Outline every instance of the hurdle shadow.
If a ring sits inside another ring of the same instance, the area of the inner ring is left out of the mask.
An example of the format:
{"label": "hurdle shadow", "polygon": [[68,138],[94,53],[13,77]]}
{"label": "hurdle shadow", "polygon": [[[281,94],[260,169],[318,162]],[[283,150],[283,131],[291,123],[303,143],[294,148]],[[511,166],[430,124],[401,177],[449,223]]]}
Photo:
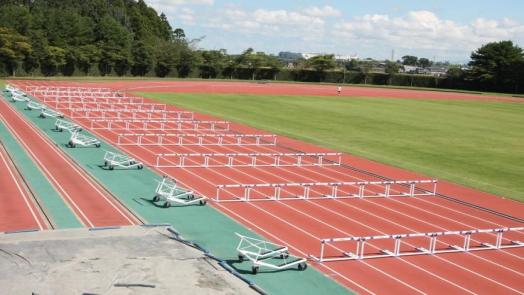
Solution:
{"label": "hurdle shadow", "polygon": [[[138,169],[136,168],[132,169],[121,167],[113,167],[113,169],[109,169],[109,167],[102,164],[98,165],[95,166],[97,166],[101,169],[107,171],[140,171],[143,169]],[[144,167],[146,167],[145,165]]]}
{"label": "hurdle shadow", "polygon": [[[251,268],[251,262],[248,260],[244,260],[242,263],[240,260],[236,259],[226,259],[224,260],[223,260],[226,264],[236,271],[241,274],[253,275]],[[298,272],[302,272],[305,270],[300,270],[296,267],[278,270],[276,269],[273,270],[271,269],[261,267],[258,272],[257,274],[275,273],[284,272],[294,271]],[[239,265],[243,264],[244,268],[240,268]],[[248,267],[247,269],[244,267]]]}
{"label": "hurdle shadow", "polygon": [[133,199],[140,200],[142,202],[144,202],[158,208],[165,208],[162,205],[162,204],[154,202],[152,199],[143,197],[138,197]]}

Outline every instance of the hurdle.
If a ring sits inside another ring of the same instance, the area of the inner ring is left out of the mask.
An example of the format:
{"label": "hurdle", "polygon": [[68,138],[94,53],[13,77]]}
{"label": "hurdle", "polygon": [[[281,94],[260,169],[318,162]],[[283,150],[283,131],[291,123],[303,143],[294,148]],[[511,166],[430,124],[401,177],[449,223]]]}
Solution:
{"label": "hurdle", "polygon": [[139,97],[114,97],[82,96],[38,96],[43,98],[43,101],[56,107],[63,109],[74,108],[74,104],[88,104],[95,103],[108,104],[115,103],[119,104],[123,103],[134,104],[144,104],[144,99]]}
{"label": "hurdle", "polygon": [[96,109],[70,109],[71,118],[86,119],[147,119],[154,120],[152,119],[163,120],[171,119],[176,120],[193,120],[193,112],[183,111],[167,111],[159,110],[155,111],[135,110],[127,110],[121,109],[117,110],[103,109],[98,110]]}
{"label": "hurdle", "polygon": [[180,205],[190,205],[194,204],[205,205],[206,203],[206,199],[204,196],[200,196],[196,197],[194,192],[186,190],[179,188],[175,179],[164,176],[161,182],[157,180],[158,184],[155,191],[155,195],[152,202],[158,202],[162,200],[166,200],[162,207],[168,208],[174,203]]}
{"label": "hurdle", "polygon": [[62,119],[57,119],[55,122],[55,130],[61,132],[62,132],[65,130],[70,132],[71,133],[77,132],[82,130],[81,126],[75,123],[70,122]]}
{"label": "hurdle", "polygon": [[[496,250],[520,247],[524,247],[524,242],[508,239],[510,242],[503,243],[503,237],[504,233],[515,232],[523,233],[524,227],[464,230],[454,231],[402,234],[369,236],[337,238],[320,239],[320,256],[308,255],[314,260],[321,263],[334,261],[353,260],[420,255],[430,255],[448,253],[455,253],[488,250]],[[356,248],[354,253],[345,250],[352,245]],[[370,247],[364,247],[374,242],[374,250],[369,250]],[[460,246],[452,243],[460,242]],[[439,247],[438,243],[443,244],[443,247]],[[381,248],[388,245],[387,249]],[[472,240],[473,235],[476,240]],[[493,245],[493,236],[495,237]]]}
{"label": "hurdle", "polygon": [[13,102],[29,102],[30,100],[30,98],[26,96],[24,95],[26,94],[13,93],[12,94],[11,98]]}
{"label": "hurdle", "polygon": [[65,109],[105,110],[106,111],[110,110],[121,111],[133,110],[142,111],[166,111],[167,104],[147,103],[141,103],[119,102],[88,102],[84,101],[80,102],[55,102],[56,108],[64,110]]}
{"label": "hurdle", "polygon": [[123,146],[156,146],[158,145],[167,146],[171,145],[176,146],[187,146],[196,145],[200,146],[217,145],[223,146],[230,145],[255,145],[259,146],[264,145],[276,145],[276,135],[266,134],[173,134],[169,133],[163,134],[139,134],[130,133],[126,134],[118,134],[117,140],[117,144]]}
{"label": "hurdle", "polygon": [[90,120],[90,128],[93,130],[123,130],[134,131],[132,130],[141,131],[229,131],[230,127],[230,121],[212,121],[190,120],[111,120],[105,120]]}
{"label": "hurdle", "polygon": [[67,146],[71,148],[75,148],[78,145],[86,147],[93,146],[97,148],[101,147],[101,142],[97,139],[96,138],[81,134],[79,131],[73,131],[71,135],[69,142],[68,142]]}
{"label": "hurdle", "polygon": [[298,270],[302,271],[307,268],[306,258],[303,258],[291,255],[287,246],[281,245],[263,240],[245,236],[238,233],[235,233],[240,239],[236,249],[238,253],[239,262],[242,262],[246,259],[252,263],[252,274],[258,274],[260,266],[274,270],[280,270],[289,269],[297,266]]}
{"label": "hurdle", "polygon": [[40,103],[34,102],[36,101],[29,100],[26,104],[26,110],[40,110],[46,107],[44,105]]}
{"label": "hurdle", "polygon": [[43,118],[51,117],[52,118],[64,118],[64,114],[55,110],[44,107],[44,108],[41,109],[40,117]]}
{"label": "hurdle", "polygon": [[216,202],[259,201],[302,200],[365,198],[413,197],[420,196],[433,196],[436,194],[437,180],[396,180],[392,181],[368,181],[346,182],[327,182],[305,183],[270,183],[248,184],[221,184],[216,186],[216,194],[214,199]]}
{"label": "hurdle", "polygon": [[180,168],[211,167],[297,167],[320,166],[340,166],[342,153],[172,153],[170,154],[156,154],[156,167],[161,168],[173,167]]}
{"label": "hurdle", "polygon": [[135,168],[135,167],[140,170],[144,167],[142,162],[138,161],[135,159],[126,155],[120,154],[113,152],[109,151],[105,151],[104,160],[104,167],[106,167],[110,170],[114,170],[115,167],[119,167],[125,169]]}

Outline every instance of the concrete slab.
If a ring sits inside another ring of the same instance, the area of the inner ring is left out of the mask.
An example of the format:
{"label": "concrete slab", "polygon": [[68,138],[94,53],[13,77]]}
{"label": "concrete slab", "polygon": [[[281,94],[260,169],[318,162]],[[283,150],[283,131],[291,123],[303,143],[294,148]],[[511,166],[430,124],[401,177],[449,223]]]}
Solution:
{"label": "concrete slab", "polygon": [[5,294],[164,294],[256,294],[249,286],[220,267],[217,262],[206,257],[199,251],[170,238],[171,234],[163,227],[146,228],[137,226],[106,230],[92,231],[85,229],[73,229],[14,234],[0,236],[0,286]]}

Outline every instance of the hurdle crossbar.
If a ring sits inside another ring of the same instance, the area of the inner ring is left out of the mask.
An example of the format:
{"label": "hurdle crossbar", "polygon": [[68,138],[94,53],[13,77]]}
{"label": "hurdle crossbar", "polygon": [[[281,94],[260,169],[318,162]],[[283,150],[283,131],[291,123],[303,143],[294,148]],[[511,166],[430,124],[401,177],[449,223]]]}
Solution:
{"label": "hurdle crossbar", "polygon": [[[121,102],[84,102],[86,101],[78,102],[66,102],[54,101],[56,108],[61,110],[72,109],[82,109],[111,110],[118,110],[122,109],[129,110],[140,110],[149,111],[166,110],[166,104],[148,103]],[[47,102],[51,104],[54,102]]]}
{"label": "hurdle crossbar", "polygon": [[123,103],[136,104],[144,104],[144,99],[140,97],[128,97],[106,96],[101,97],[99,96],[45,96],[36,96],[40,98],[45,102],[51,104],[57,107],[62,104],[95,103],[101,103],[110,104],[115,103],[119,104]]}
{"label": "hurdle crossbar", "polygon": [[[247,201],[290,200],[334,199],[355,198],[375,198],[429,196],[435,196],[437,187],[437,180],[395,180],[393,181],[366,181],[344,182],[326,182],[304,183],[270,183],[248,184],[225,184],[216,186],[216,192],[215,201],[220,202]],[[431,186],[431,189],[419,187],[422,185]]]}
{"label": "hurdle crossbar", "polygon": [[[158,145],[174,145],[178,146],[191,145],[200,145],[198,146],[210,145],[276,145],[276,135],[270,134],[172,134],[168,133],[164,134],[118,134],[117,141],[117,145],[131,145],[135,146]],[[172,140],[173,137],[176,140]]]}
{"label": "hurdle crossbar", "polygon": [[133,120],[138,119],[161,120],[166,120],[170,119],[177,120],[193,120],[193,112],[183,111],[163,111],[127,110],[96,110],[92,109],[86,110],[87,109],[77,110],[72,109],[71,112],[71,117],[79,119],[105,119],[110,120],[131,119]]}
{"label": "hurdle crossbar", "polygon": [[341,162],[342,153],[173,153],[169,154],[156,154],[156,167],[174,167],[181,168],[204,167],[284,167],[295,166],[299,167],[312,166],[339,166]]}
{"label": "hurdle crossbar", "polygon": [[[90,126],[92,130],[129,130],[152,131],[229,131],[230,127],[230,122],[226,121],[211,121],[189,120],[90,120]],[[187,125],[191,125],[188,128]]]}
{"label": "hurdle crossbar", "polygon": [[[524,231],[524,227],[503,227],[505,228],[464,230],[455,231],[401,234],[351,237],[322,239],[320,241],[320,252],[319,256],[309,255],[312,259],[318,262],[324,262],[350,260],[356,260],[378,258],[435,254],[502,249],[520,247],[524,247],[524,242],[508,239],[509,242],[504,243],[503,238],[503,234],[509,232],[520,232]],[[365,245],[378,240],[384,240],[382,245],[392,240],[392,248],[386,249],[380,249],[376,244],[374,248],[379,250],[371,250]],[[460,246],[443,241],[444,237],[450,240],[463,242]],[[355,253],[346,251],[347,246],[353,244],[355,247]],[[491,237],[495,234],[494,245],[491,241],[486,241],[488,236]],[[408,239],[409,247],[402,247],[402,242]],[[475,236],[475,244],[472,244],[472,236]],[[444,247],[438,247],[438,243],[444,244]]]}

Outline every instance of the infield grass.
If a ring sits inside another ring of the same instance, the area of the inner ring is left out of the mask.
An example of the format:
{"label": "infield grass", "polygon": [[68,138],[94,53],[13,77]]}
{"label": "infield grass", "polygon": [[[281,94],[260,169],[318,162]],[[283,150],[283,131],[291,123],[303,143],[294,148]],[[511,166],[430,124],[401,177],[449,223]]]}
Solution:
{"label": "infield grass", "polygon": [[276,96],[222,94],[139,93],[144,96],[199,112],[215,115],[222,118],[352,154],[421,173],[440,179],[444,179],[514,199],[524,201],[524,103],[471,101],[425,100],[350,97]]}

